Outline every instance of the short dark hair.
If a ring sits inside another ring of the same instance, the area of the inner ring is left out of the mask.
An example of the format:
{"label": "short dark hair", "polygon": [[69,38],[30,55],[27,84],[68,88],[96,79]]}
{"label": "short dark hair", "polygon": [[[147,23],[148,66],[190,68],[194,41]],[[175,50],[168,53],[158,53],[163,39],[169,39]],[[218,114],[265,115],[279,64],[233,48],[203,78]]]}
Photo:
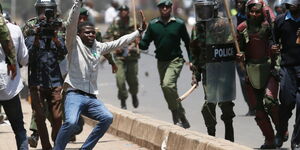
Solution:
{"label": "short dark hair", "polygon": [[84,21],[86,22],[79,23],[77,29],[79,34],[80,31],[81,33],[82,28],[86,26],[90,26],[95,27],[95,26],[92,22],[88,21]]}

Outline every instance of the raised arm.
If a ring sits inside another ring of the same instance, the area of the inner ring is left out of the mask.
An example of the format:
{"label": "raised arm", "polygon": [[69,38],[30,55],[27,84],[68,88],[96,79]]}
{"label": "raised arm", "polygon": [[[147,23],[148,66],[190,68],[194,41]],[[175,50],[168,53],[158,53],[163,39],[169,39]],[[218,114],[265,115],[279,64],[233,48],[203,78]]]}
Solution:
{"label": "raised arm", "polygon": [[66,30],[66,46],[68,51],[70,52],[73,48],[74,45],[76,41],[77,29],[78,21],[79,19],[80,9],[82,5],[82,0],[75,0],[71,10],[67,21]]}

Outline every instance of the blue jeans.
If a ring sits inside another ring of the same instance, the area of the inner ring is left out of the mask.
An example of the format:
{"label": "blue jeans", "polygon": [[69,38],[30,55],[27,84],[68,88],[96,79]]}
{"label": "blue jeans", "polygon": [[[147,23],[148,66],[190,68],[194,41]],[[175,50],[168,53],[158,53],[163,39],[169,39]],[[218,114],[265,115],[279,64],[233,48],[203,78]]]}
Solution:
{"label": "blue jeans", "polygon": [[55,143],[54,150],[64,150],[71,137],[79,128],[78,124],[79,116],[82,114],[86,116],[99,122],[95,127],[88,137],[83,145],[82,145],[81,149],[87,149],[91,150],[96,145],[98,141],[105,133],[109,127],[113,120],[113,116],[101,101],[94,97],[89,96],[81,94],[71,91],[66,94],[66,98],[64,103],[64,107],[65,121],[60,129],[57,137]]}
{"label": "blue jeans", "polygon": [[5,101],[0,101],[1,106],[2,105],[7,116],[12,128],[15,135],[16,142],[17,144],[18,150],[28,150],[28,142],[26,134],[26,131],[24,127],[23,115],[20,100],[19,95],[18,95],[13,98],[9,100]]}

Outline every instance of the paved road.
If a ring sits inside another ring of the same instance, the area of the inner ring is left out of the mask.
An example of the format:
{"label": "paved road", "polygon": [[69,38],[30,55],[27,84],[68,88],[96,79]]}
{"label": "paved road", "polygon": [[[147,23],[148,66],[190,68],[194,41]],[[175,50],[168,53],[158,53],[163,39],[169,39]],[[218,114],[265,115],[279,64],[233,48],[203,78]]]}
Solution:
{"label": "paved road", "polygon": [[[133,143],[121,138],[114,136],[110,134],[105,134],[100,140],[97,144],[94,149],[97,150],[103,149],[108,150],[148,150]],[[0,150],[16,150],[17,148],[15,142],[15,137],[10,125],[8,121],[5,121],[5,123],[0,123]],[[88,136],[91,131],[92,131],[93,127],[86,125],[85,124],[83,132],[79,135],[76,136],[76,142],[72,143],[68,143],[66,150],[77,150],[81,147],[85,140]],[[23,99],[22,102],[22,108],[24,116],[25,128],[27,132],[28,137],[31,133],[29,130],[31,115],[32,110],[30,104]],[[41,150],[41,144],[39,139],[39,143],[37,148],[29,148],[32,150]],[[51,131],[50,123],[47,120],[48,131]]]}
{"label": "paved road", "polygon": [[[142,54],[139,63],[139,78],[140,86],[139,91],[140,107],[137,109],[133,109],[131,102],[131,97],[129,97],[127,101],[128,109],[134,112],[172,123],[171,114],[163,97],[159,82],[158,72],[156,66],[157,64],[155,58],[151,56]],[[237,98],[235,101],[235,105],[234,110],[237,116],[234,118],[235,138],[235,142],[246,145],[253,148],[259,148],[264,142],[264,138],[253,117],[248,117],[244,116],[248,109],[241,93],[239,82],[237,82]],[[183,103],[183,105],[186,110],[186,114],[191,124],[190,130],[200,131],[198,132],[206,133],[206,129],[202,115],[201,110],[204,100],[204,96],[202,86],[199,86]],[[106,62],[99,73],[99,79],[98,84],[100,88],[100,92],[99,97],[105,102],[119,107],[120,103],[117,97],[117,90],[114,76],[111,72],[110,66]],[[188,68],[188,66],[184,66],[178,81],[178,88],[179,94],[183,94],[186,90],[190,88],[191,78],[191,73]],[[216,137],[224,138],[224,125],[220,117],[221,111],[217,106],[217,114],[218,121]],[[291,136],[292,127],[295,120],[293,116],[290,120],[289,130]],[[290,140],[283,145],[284,148],[290,148]],[[149,53],[153,54],[154,48],[153,43],[149,49]],[[104,31],[105,27],[100,27],[101,31]],[[187,60],[186,53],[184,50],[185,59]]]}

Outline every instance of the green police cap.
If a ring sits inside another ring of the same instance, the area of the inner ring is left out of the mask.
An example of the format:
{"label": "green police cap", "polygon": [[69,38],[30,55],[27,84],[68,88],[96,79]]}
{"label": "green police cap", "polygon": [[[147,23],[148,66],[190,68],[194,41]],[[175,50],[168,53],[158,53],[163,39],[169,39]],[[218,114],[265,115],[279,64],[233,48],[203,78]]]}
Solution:
{"label": "green police cap", "polygon": [[171,6],[173,4],[172,1],[173,0],[160,0],[157,4],[158,7],[162,5]]}
{"label": "green police cap", "polygon": [[88,11],[88,10],[84,8],[80,8],[80,15],[82,15],[89,16]]}

